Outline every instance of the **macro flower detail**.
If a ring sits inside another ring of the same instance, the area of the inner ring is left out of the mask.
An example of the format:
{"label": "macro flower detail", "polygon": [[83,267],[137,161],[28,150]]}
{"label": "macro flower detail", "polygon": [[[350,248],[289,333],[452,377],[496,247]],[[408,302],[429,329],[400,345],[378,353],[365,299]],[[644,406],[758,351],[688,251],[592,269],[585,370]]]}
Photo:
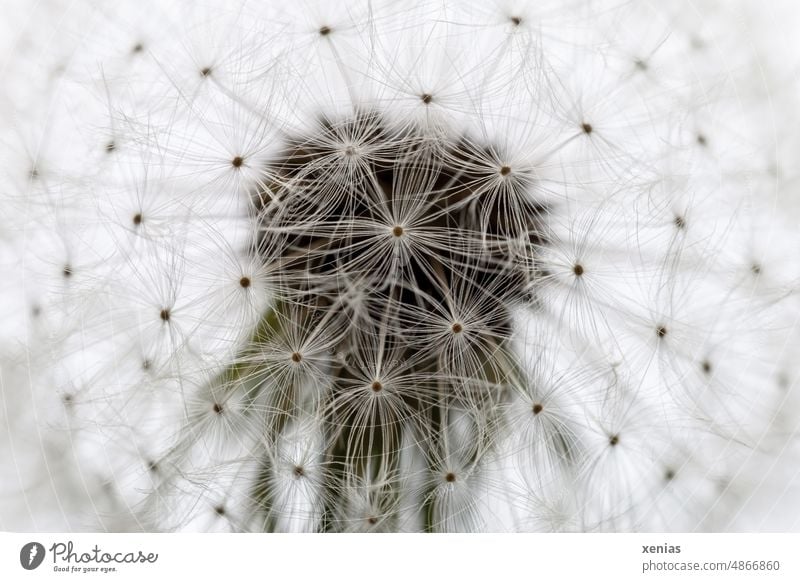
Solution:
{"label": "macro flower detail", "polygon": [[330,532],[655,531],[797,529],[787,508],[797,508],[797,284],[796,119],[797,57],[780,50],[773,20],[746,2],[632,3],[604,0],[577,2],[292,2],[121,2],[113,8],[90,0],[12,9],[20,31],[2,46],[7,82],[0,97],[0,136],[4,150],[0,183],[0,377],[3,401],[0,464],[12,478],[0,485],[2,527],[35,530]]}

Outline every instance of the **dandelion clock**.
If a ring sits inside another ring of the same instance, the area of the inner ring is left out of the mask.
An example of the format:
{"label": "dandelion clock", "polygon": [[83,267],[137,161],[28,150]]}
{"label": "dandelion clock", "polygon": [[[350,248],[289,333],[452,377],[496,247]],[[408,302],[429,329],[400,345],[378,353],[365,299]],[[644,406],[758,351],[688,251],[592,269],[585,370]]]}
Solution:
{"label": "dandelion clock", "polygon": [[2,392],[0,527],[34,531],[396,532],[711,531],[797,530],[800,501],[798,422],[800,238],[797,171],[799,53],[784,42],[795,14],[787,3],[590,0],[530,2],[368,1],[329,2],[86,2],[9,3],[2,35],[3,85],[0,95],[0,364]]}

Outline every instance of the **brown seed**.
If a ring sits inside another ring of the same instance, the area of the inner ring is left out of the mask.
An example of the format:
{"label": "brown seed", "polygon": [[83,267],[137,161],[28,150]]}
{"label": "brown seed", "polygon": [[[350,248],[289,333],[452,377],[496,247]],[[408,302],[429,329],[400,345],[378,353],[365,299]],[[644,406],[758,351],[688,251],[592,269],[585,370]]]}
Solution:
{"label": "brown seed", "polygon": [[450,483],[456,481],[456,476],[454,473],[450,472],[448,472],[445,476],[445,480]]}
{"label": "brown seed", "polygon": [[251,281],[249,277],[245,276],[242,276],[239,281],[240,286],[243,288],[247,288],[251,285]]}
{"label": "brown seed", "polygon": [[463,330],[463,325],[457,322],[453,323],[451,328],[453,332],[453,333],[457,334],[462,332]]}
{"label": "brown seed", "polygon": [[398,225],[397,225],[392,228],[392,233],[395,237],[399,237],[404,234],[404,230],[402,226]]}
{"label": "brown seed", "polygon": [[583,123],[581,126],[582,130],[587,134],[591,134],[593,130],[593,128],[591,124],[587,123]]}
{"label": "brown seed", "polygon": [[533,405],[532,410],[534,415],[537,415],[542,412],[543,408],[543,404],[537,403]]}

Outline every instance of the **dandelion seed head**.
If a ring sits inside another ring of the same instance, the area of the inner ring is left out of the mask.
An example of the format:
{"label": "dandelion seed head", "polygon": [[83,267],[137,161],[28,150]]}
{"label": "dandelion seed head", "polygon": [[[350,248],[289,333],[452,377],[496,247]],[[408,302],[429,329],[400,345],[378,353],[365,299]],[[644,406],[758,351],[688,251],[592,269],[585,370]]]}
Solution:
{"label": "dandelion seed head", "polygon": [[[787,63],[773,62],[774,45],[754,52],[728,9],[713,0],[692,8],[611,2],[464,3],[418,0],[403,6],[383,0],[367,3],[231,3],[229,9],[185,3],[122,2],[111,12],[79,1],[66,13],[40,6],[8,63],[0,138],[8,154],[0,214],[0,371],[4,392],[8,438],[0,441],[0,458],[19,458],[20,483],[40,483],[45,473],[62,501],[57,531],[95,520],[104,530],[333,531],[683,530],[728,527],[757,485],[760,467],[786,466],[796,421],[797,335],[791,325],[797,305],[795,154]],[[36,451],[23,437],[35,430],[40,437]],[[75,459],[71,469],[50,458]]]}

